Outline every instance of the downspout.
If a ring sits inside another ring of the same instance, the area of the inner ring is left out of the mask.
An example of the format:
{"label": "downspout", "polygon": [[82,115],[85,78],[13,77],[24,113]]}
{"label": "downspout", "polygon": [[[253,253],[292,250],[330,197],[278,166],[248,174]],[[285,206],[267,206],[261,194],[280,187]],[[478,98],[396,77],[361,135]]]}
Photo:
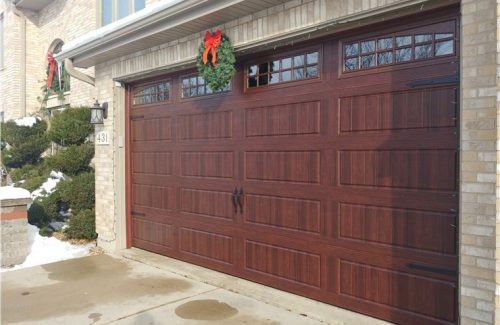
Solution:
{"label": "downspout", "polygon": [[89,84],[93,86],[95,86],[95,78],[75,69],[73,65],[73,61],[68,58],[64,60],[64,66],[66,71],[70,76]]}
{"label": "downspout", "polygon": [[27,82],[26,78],[26,62],[27,64],[26,55],[26,18],[24,14],[20,11],[17,8],[13,7],[13,11],[16,16],[20,17],[21,21],[20,32],[21,39],[20,60],[20,109],[21,117],[26,117],[26,86]]}

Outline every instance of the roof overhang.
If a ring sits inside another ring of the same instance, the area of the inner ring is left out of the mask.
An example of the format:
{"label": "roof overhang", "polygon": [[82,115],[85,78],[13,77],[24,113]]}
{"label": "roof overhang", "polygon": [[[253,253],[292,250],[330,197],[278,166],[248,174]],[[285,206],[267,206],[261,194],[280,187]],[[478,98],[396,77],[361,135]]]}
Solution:
{"label": "roof overhang", "polygon": [[54,0],[18,0],[13,2],[17,8],[25,9],[33,11],[39,11],[53,1]]}
{"label": "roof overhang", "polygon": [[66,59],[72,59],[75,67],[87,68],[96,64],[182,38],[211,28],[218,25],[277,5],[288,0],[167,0],[148,7],[131,15],[67,43],[63,46],[62,51],[55,56],[58,61],[62,61]]}
{"label": "roof overhang", "polygon": [[[283,3],[290,0],[163,0],[138,12],[67,43],[63,46],[62,51],[55,56],[58,61],[71,60],[75,67],[86,68],[163,44],[205,31],[219,25]],[[258,49],[274,48],[303,40],[391,19],[434,9],[459,3],[459,0],[406,0],[388,5],[366,12],[361,12],[348,16],[325,21],[315,25],[307,26],[287,32],[283,34],[253,41],[249,44],[241,44],[234,48],[239,53],[249,53]],[[171,65],[170,69],[184,67],[188,62],[179,62],[180,66]],[[129,78],[136,78],[130,74]],[[161,70],[155,69],[156,73]]]}

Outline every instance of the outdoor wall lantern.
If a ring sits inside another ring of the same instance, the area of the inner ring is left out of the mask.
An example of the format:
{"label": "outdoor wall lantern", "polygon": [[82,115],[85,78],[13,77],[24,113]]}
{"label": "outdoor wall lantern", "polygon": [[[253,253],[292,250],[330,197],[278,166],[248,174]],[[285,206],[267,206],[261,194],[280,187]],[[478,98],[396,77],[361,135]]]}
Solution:
{"label": "outdoor wall lantern", "polygon": [[107,118],[108,105],[107,101],[103,103],[101,107],[97,99],[96,100],[91,110],[91,118],[90,123],[93,124],[103,124],[105,119]]}

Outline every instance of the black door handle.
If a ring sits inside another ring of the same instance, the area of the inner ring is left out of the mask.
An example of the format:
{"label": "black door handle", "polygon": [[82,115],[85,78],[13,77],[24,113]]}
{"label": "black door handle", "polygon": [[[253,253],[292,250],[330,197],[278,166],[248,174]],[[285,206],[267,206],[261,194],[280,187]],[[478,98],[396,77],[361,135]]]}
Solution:
{"label": "black door handle", "polygon": [[232,202],[234,209],[234,213],[237,213],[237,202],[238,192],[236,187],[235,189],[231,196],[232,196]]}
{"label": "black door handle", "polygon": [[238,204],[240,208],[240,212],[242,215],[243,211],[243,194],[244,196],[243,188],[241,187],[237,197],[238,199]]}

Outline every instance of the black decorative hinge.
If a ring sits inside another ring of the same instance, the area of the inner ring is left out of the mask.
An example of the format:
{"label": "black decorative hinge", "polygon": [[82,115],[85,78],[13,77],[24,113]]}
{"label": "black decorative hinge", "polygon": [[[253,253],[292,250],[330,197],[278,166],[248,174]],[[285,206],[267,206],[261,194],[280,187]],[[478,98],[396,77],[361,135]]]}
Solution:
{"label": "black decorative hinge", "polygon": [[421,86],[438,85],[443,84],[454,84],[459,83],[459,75],[449,75],[451,76],[446,76],[429,79],[418,80],[412,81],[406,85],[412,88],[413,88]]}
{"label": "black decorative hinge", "polygon": [[134,216],[145,216],[145,213],[141,212],[133,211],[131,211],[131,215]]}

